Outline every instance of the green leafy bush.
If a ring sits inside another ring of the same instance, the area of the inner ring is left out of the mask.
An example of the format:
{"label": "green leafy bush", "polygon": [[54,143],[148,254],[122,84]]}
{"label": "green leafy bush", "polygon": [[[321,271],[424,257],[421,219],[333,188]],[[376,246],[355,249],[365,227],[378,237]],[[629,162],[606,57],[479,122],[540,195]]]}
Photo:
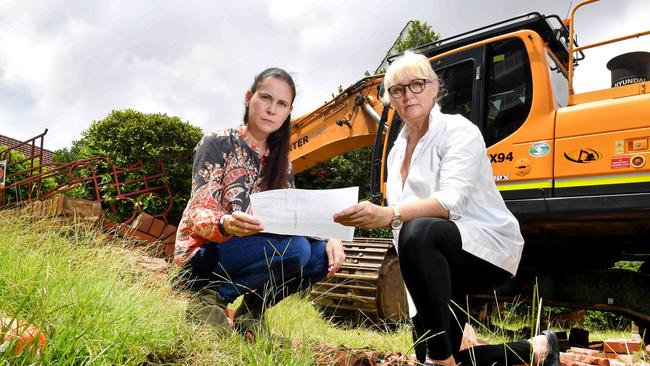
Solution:
{"label": "green leafy bush", "polygon": [[[82,139],[75,141],[70,149],[57,150],[54,157],[55,161],[66,162],[98,156],[108,157],[117,166],[125,168],[141,160],[146,165],[143,174],[158,174],[157,162],[162,159],[167,175],[167,181],[173,194],[173,207],[168,218],[171,224],[177,224],[189,198],[191,187],[192,151],[203,134],[201,129],[179,119],[165,114],[147,114],[129,109],[111,112],[105,119],[93,122],[89,128],[82,132]],[[102,194],[107,203],[116,205],[117,221],[132,215],[133,203],[125,201],[116,201],[116,187],[103,186]],[[139,202],[144,210],[156,212],[167,206],[168,202],[158,200],[153,196],[148,196]],[[127,192],[142,189],[142,183],[123,187]],[[119,178],[123,181],[137,178],[137,172]],[[109,172],[109,166],[99,167],[100,173]],[[104,185],[112,182],[109,176],[104,176]],[[85,188],[87,194],[91,186]]]}
{"label": "green leafy bush", "polygon": [[[15,183],[29,178],[46,170],[44,169],[32,169],[40,166],[40,160],[36,157],[32,163],[31,159],[24,161],[27,156],[16,150],[11,150],[0,155],[0,160],[7,160],[7,176],[16,175],[6,179],[5,184],[6,188]],[[27,184],[21,184],[20,186],[5,190],[4,195],[5,202],[0,202],[4,204],[11,204],[24,201],[30,198],[34,198],[38,196],[39,192],[45,192],[56,186],[56,181],[49,177],[48,179],[36,180]],[[6,150],[6,146],[0,146],[0,151]]]}

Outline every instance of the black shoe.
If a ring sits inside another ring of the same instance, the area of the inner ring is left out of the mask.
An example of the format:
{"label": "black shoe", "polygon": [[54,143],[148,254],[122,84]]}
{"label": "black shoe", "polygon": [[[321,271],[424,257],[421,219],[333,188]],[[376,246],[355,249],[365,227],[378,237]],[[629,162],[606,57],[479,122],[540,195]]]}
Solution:
{"label": "black shoe", "polygon": [[550,330],[545,330],[541,333],[546,336],[548,344],[548,352],[542,363],[542,366],[561,366],[559,356],[559,344],[558,339],[555,333]]}
{"label": "black shoe", "polygon": [[187,318],[191,321],[213,325],[221,331],[227,333],[231,333],[231,326],[226,311],[228,303],[222,299],[216,291],[208,289],[202,289],[189,301],[187,309]]}
{"label": "black shoe", "polygon": [[263,316],[266,309],[266,304],[262,296],[261,296],[254,291],[247,293],[243,296],[242,302],[236,310],[234,316],[236,318],[243,317],[255,319],[261,319]]}
{"label": "black shoe", "polygon": [[263,320],[263,318],[266,308],[266,303],[262,297],[255,292],[250,292],[244,295],[243,300],[239,307],[236,309],[234,317],[235,329],[237,332],[244,336],[249,343],[253,342],[258,334],[267,332],[268,330]]}

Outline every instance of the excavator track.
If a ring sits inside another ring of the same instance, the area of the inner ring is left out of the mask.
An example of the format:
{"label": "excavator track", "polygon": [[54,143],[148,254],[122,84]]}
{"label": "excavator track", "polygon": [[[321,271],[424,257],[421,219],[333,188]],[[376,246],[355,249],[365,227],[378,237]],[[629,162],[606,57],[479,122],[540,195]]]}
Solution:
{"label": "excavator track", "polygon": [[331,279],[315,284],[312,288],[310,297],[314,304],[327,316],[334,317],[338,320],[348,320],[352,321],[367,320],[373,323],[397,323],[407,318],[406,294],[399,267],[398,258],[391,239],[377,238],[355,238],[353,242],[343,242],[346,255],[346,259],[340,270]]}

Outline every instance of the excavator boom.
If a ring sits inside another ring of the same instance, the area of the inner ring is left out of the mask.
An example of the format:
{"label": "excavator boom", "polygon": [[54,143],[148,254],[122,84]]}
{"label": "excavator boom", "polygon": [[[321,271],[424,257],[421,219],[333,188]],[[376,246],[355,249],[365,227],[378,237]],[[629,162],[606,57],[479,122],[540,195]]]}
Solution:
{"label": "excavator boom", "polygon": [[292,121],[290,144],[290,159],[293,165],[293,172],[298,173],[341,154],[363,147],[372,146],[378,129],[379,119],[383,106],[377,95],[383,76],[379,75],[364,78],[349,87],[333,99],[314,111]]}

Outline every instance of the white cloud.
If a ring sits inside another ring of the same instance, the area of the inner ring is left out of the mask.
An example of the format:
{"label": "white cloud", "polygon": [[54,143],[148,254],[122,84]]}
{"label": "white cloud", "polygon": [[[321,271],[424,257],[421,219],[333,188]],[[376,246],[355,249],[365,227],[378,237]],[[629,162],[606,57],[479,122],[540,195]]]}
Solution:
{"label": "white cloud", "polygon": [[[373,71],[408,19],[425,20],[445,37],[512,16],[533,11],[566,15],[566,0],[500,0],[496,3],[473,0],[416,0],[407,2],[365,0],[295,1],[284,0],[228,1],[127,1],[55,0],[46,2],[31,0],[0,1],[0,133],[24,140],[49,128],[45,147],[53,149],[69,146],[92,121],[103,118],[114,109],[133,108],[147,112],[160,112],[177,116],[209,131],[237,124],[242,117],[243,97],[255,74],[270,66],[284,67],[294,75],[298,90],[294,116],[310,111],[329,99],[339,85],[346,87],[361,78],[365,70]],[[607,10],[596,17],[585,9],[584,21],[579,29],[580,35],[627,30],[634,21],[647,29],[647,0],[603,0],[594,6]],[[610,78],[603,64],[618,52],[590,56],[578,69],[577,84],[581,72],[587,71],[587,83],[596,80],[607,88]],[[632,47],[650,49],[646,42]],[[591,64],[592,59],[600,59],[601,66]]]}

